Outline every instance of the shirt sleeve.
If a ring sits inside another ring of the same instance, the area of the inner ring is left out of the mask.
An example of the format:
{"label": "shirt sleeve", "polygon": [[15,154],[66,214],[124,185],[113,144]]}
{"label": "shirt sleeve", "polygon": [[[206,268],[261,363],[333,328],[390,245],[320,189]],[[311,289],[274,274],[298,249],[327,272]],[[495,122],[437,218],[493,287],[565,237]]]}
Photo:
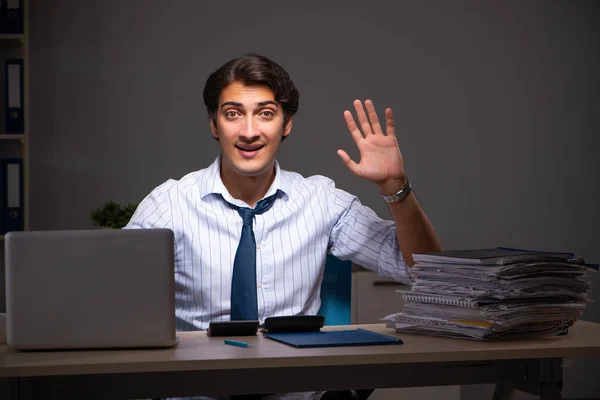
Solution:
{"label": "shirt sleeve", "polygon": [[328,186],[330,214],[335,220],[330,237],[329,246],[331,254],[343,260],[349,260],[363,267],[376,272],[382,277],[406,284],[410,284],[407,267],[399,246],[394,222],[380,218],[372,209],[363,205],[357,197],[335,187],[332,180]]}
{"label": "shirt sleeve", "polygon": [[171,186],[169,181],[155,189],[141,201],[133,215],[128,223],[123,229],[145,229],[166,228],[173,229],[171,200],[170,200],[168,188]]}

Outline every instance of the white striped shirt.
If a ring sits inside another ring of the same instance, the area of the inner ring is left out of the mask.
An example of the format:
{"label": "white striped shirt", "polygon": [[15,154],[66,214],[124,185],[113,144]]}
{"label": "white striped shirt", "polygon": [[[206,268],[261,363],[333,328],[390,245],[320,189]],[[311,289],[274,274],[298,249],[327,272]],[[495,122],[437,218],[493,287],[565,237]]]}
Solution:
{"label": "white striped shirt", "polygon": [[[394,223],[380,218],[369,208],[361,204],[357,197],[337,188],[331,179],[321,176],[303,177],[297,173],[281,170],[277,162],[275,180],[264,197],[277,193],[277,199],[266,213],[254,216],[254,232],[257,244],[256,265],[258,312],[261,321],[270,316],[316,314],[320,307],[320,289],[327,253],[377,272],[380,276],[405,283],[409,282],[407,271],[398,243]],[[241,234],[242,220],[232,205],[248,207],[245,202],[232,198],[220,178],[220,156],[209,167],[186,175],[178,181],[171,179],[156,188],[142,201],[125,229],[146,228],[170,228],[174,231],[175,251],[176,312],[178,330],[207,329],[209,321],[230,320],[230,302],[233,262]]]}

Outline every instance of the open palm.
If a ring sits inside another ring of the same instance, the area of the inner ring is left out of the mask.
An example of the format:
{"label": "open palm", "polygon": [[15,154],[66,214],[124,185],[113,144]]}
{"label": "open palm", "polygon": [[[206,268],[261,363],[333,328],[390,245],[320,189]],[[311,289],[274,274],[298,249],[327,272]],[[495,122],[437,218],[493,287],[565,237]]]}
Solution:
{"label": "open palm", "polygon": [[382,187],[391,182],[399,182],[404,181],[405,175],[402,155],[397,141],[392,110],[388,108],[385,110],[386,128],[386,134],[384,134],[373,104],[370,100],[365,100],[366,113],[360,100],[354,100],[354,107],[357,114],[360,130],[351,112],[346,110],[344,114],[347,126],[359,150],[361,160],[357,163],[343,150],[338,150],[338,154],[351,172],[360,177],[370,181]]}

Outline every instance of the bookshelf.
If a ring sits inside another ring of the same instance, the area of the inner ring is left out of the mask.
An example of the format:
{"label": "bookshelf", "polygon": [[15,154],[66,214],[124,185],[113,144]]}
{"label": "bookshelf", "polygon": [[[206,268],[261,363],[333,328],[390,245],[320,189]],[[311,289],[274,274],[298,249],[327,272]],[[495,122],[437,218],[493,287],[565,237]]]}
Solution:
{"label": "bookshelf", "polygon": [[[20,158],[22,162],[21,184],[22,188],[22,193],[20,197],[22,201],[23,225],[25,230],[29,229],[29,189],[30,157],[29,134],[30,130],[29,83],[29,0],[20,0],[20,4],[23,17],[23,33],[0,33],[0,67],[2,71],[0,79],[0,158]],[[5,59],[23,59],[22,75],[23,83],[22,89],[23,117],[23,133],[6,133],[6,85],[6,68]],[[0,240],[4,240],[4,235],[0,231]],[[0,183],[5,181],[3,176]]]}

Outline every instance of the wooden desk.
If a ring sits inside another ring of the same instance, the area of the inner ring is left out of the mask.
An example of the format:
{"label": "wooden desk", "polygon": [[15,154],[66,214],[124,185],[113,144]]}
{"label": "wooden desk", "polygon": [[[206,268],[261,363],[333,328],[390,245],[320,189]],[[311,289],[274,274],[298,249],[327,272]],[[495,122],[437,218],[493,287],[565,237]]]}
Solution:
{"label": "wooden desk", "polygon": [[[578,321],[566,336],[497,342],[487,342],[398,334],[383,325],[360,325],[365,329],[401,337],[405,344],[399,345],[310,349],[296,349],[259,336],[240,338],[255,346],[249,349],[225,345],[222,338],[210,338],[203,332],[182,332],[177,346],[169,349],[133,350],[19,352],[0,345],[0,378],[7,378],[10,398],[19,399],[95,399],[144,398],[195,395],[216,395],[300,391],[470,384],[503,382],[551,398],[559,393],[562,377],[561,358],[567,357],[600,356],[600,324]],[[353,327],[328,327],[328,329],[349,329]],[[503,391],[497,391],[496,395],[502,398]]]}

